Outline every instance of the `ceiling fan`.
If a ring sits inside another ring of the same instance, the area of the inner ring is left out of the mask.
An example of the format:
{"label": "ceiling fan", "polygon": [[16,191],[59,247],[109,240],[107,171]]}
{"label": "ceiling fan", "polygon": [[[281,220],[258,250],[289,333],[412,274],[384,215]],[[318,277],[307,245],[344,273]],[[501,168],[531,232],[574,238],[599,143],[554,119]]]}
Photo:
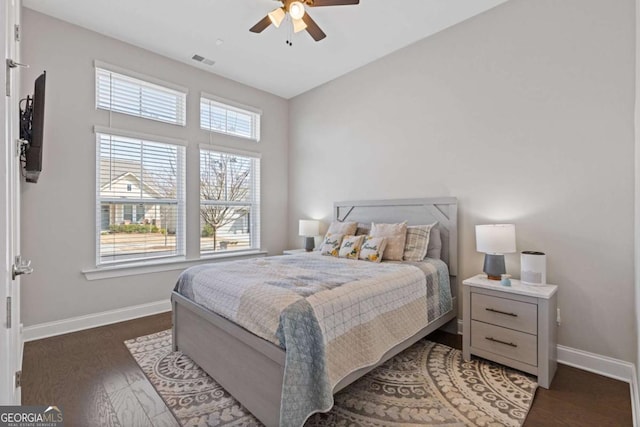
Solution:
{"label": "ceiling fan", "polygon": [[316,42],[325,39],[326,35],[309,15],[305,9],[305,5],[309,7],[333,6],[344,5],[355,5],[359,4],[359,0],[278,0],[283,6],[276,9],[271,12],[251,28],[250,31],[256,33],[260,33],[272,24],[278,28],[288,13],[291,18],[293,24],[293,28],[295,33],[306,30]]}

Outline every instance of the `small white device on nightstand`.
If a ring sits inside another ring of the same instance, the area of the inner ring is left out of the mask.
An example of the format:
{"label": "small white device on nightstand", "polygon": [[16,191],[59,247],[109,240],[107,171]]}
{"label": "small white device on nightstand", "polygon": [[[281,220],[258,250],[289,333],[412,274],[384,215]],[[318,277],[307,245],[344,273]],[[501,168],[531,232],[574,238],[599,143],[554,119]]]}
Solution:
{"label": "small white device on nightstand", "polygon": [[543,252],[527,251],[523,251],[521,254],[521,282],[526,285],[542,285],[546,284],[546,256]]}

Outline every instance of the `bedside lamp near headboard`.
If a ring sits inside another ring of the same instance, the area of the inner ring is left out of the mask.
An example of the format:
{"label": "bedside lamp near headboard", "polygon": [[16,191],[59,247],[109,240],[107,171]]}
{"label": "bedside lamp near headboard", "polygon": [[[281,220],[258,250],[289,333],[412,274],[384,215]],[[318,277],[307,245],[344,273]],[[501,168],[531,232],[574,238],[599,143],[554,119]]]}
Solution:
{"label": "bedside lamp near headboard", "polygon": [[491,224],[489,225],[476,225],[476,243],[477,251],[485,254],[484,265],[483,270],[491,280],[501,280],[501,275],[506,273],[504,254],[516,252],[515,224]]}
{"label": "bedside lamp near headboard", "polygon": [[305,251],[310,252],[314,250],[315,244],[315,236],[319,235],[320,222],[317,220],[299,220],[299,235],[305,238]]}

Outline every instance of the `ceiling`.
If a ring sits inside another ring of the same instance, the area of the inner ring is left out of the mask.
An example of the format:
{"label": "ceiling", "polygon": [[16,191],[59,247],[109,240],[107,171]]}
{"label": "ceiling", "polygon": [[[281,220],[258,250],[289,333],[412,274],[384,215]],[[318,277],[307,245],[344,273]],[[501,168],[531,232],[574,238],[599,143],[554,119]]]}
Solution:
{"label": "ceiling", "polygon": [[[361,0],[360,5],[308,8],[306,9],[327,35],[326,39],[316,43],[306,32],[294,34],[292,38],[293,46],[286,45],[290,31],[284,23],[279,29],[271,26],[260,34],[250,33],[248,29],[281,3],[272,0],[23,0],[27,7],[100,33],[288,99],[302,93],[397,50],[503,3],[508,0]],[[195,53],[217,62],[212,66],[200,64],[191,59]],[[223,44],[215,43],[219,38]]]}

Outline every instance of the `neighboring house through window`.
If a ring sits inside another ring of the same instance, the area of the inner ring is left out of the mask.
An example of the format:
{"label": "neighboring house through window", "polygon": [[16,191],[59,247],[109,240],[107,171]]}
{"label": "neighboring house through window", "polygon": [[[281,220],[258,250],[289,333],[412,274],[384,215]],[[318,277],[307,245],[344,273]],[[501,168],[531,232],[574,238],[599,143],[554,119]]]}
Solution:
{"label": "neighboring house through window", "polygon": [[[101,225],[98,240],[98,264],[103,263],[181,255],[185,253],[184,235],[185,167],[185,147],[173,144],[98,132],[97,137],[97,149],[99,160],[97,198],[98,210],[101,215]],[[137,191],[128,191],[131,187]]]}

